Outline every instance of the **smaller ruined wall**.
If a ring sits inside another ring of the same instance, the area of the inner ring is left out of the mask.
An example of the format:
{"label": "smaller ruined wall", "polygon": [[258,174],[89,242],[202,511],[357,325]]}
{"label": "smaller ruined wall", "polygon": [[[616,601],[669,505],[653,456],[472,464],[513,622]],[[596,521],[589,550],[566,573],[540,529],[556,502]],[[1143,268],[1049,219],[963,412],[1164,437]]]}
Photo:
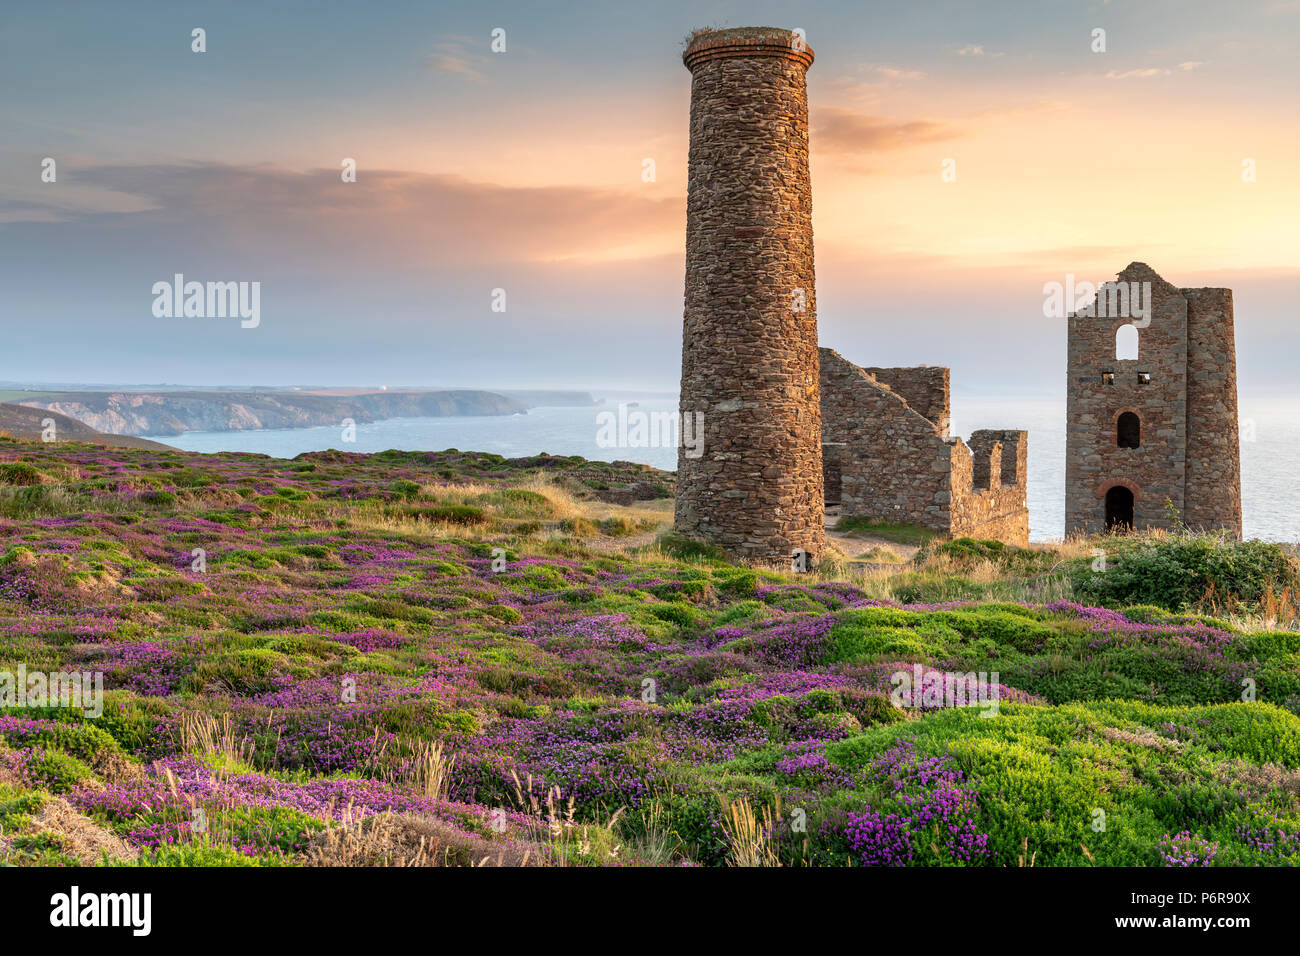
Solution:
{"label": "smaller ruined wall", "polygon": [[819,349],[823,443],[844,443],[836,449],[839,464],[842,514],[895,523],[912,523],[948,534],[952,445],[941,436],[935,425],[917,412],[896,392],[886,389],[862,369],[828,348]]}
{"label": "smaller ruined wall", "polygon": [[1024,547],[1028,542],[1027,471],[1027,432],[1018,430],[982,430],[972,433],[968,447],[957,441],[952,460],[951,534],[955,537],[965,536],[1002,541]]}
{"label": "smaller ruined wall", "polygon": [[950,419],[950,373],[947,367],[920,366],[909,368],[891,368],[869,367],[862,369],[867,373],[902,397],[914,411],[938,427],[941,435],[947,437]]}

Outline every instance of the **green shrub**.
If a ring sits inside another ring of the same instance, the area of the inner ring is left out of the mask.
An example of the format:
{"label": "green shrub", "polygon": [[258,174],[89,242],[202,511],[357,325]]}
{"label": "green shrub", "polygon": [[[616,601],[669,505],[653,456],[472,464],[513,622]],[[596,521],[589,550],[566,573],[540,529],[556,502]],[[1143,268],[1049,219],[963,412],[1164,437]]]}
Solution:
{"label": "green shrub", "polygon": [[699,614],[691,606],[677,602],[662,602],[650,606],[649,610],[657,619],[672,623],[681,628],[687,628],[693,626],[699,619]]}
{"label": "green shrub", "polygon": [[479,508],[466,505],[441,505],[424,509],[420,509],[414,512],[415,516],[428,521],[463,526],[480,525],[486,523],[488,519],[485,513]]}
{"label": "green shrub", "polygon": [[1050,569],[1056,559],[1056,552],[1017,547],[998,541],[963,537],[938,544],[933,550],[935,554],[944,554],[964,564],[986,561],[993,562],[1007,571],[1029,573]]}
{"label": "green shrub", "polygon": [[637,530],[635,523],[625,516],[617,516],[601,520],[599,526],[601,534],[613,537],[625,537],[635,534]]}
{"label": "green shrub", "polygon": [[598,532],[597,525],[590,519],[583,517],[562,519],[558,524],[559,529],[566,534],[578,537],[594,537]]}
{"label": "green shrub", "polygon": [[30,751],[24,765],[25,774],[35,783],[53,793],[60,794],[68,792],[78,784],[94,778],[94,773],[86,763],[57,749],[34,748]]}
{"label": "green shrub", "polygon": [[44,479],[43,473],[33,465],[23,462],[0,463],[0,484],[6,484],[20,486],[40,485]]}
{"label": "green shrub", "polygon": [[733,563],[725,550],[718,546],[710,543],[693,539],[675,532],[668,532],[656,539],[660,550],[673,557],[684,560],[701,560],[729,564]]}
{"label": "green shrub", "polygon": [[415,497],[419,492],[421,486],[417,482],[405,479],[401,479],[393,482],[390,486],[391,491],[399,497],[408,498]]}
{"label": "green shrub", "polygon": [[230,846],[199,844],[166,844],[158,847],[140,858],[137,865],[147,867],[253,867],[282,865],[275,855],[260,857],[247,855]]}
{"label": "green shrub", "polygon": [[1117,542],[1118,551],[1109,559],[1106,571],[1094,571],[1091,558],[1078,559],[1071,578],[1078,600],[1107,606],[1154,605],[1175,612],[1190,608],[1223,609],[1255,612],[1267,594],[1288,588],[1300,593],[1300,568],[1280,545],[1258,541],[1235,541],[1219,535],[1180,534],[1161,538],[1140,538],[1133,542]]}

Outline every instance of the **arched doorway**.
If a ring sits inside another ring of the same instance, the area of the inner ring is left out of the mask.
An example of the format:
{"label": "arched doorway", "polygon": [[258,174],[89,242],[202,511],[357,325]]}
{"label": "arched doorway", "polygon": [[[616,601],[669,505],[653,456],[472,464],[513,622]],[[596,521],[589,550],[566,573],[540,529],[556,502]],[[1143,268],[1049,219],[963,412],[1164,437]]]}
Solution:
{"label": "arched doorway", "polygon": [[1105,499],[1105,526],[1108,531],[1123,532],[1132,530],[1134,519],[1134,493],[1126,487],[1117,485],[1106,492]]}
{"label": "arched doorway", "polygon": [[1133,412],[1124,412],[1117,418],[1117,446],[1123,448],[1139,448],[1141,444],[1141,423],[1138,415]]}

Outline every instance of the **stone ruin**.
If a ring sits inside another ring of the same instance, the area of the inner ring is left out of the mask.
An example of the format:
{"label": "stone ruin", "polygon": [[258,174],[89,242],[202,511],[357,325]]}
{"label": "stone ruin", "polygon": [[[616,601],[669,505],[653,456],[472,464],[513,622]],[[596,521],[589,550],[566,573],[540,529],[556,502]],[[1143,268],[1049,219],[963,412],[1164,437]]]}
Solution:
{"label": "stone ruin", "polygon": [[683,57],[692,73],[683,350],[680,407],[683,416],[703,416],[703,454],[692,458],[684,447],[679,451],[675,525],[679,532],[718,544],[737,557],[763,563],[788,563],[794,550],[816,557],[825,546],[816,318],[805,74],[814,56],[791,32],[764,28],[696,32]]}
{"label": "stone ruin", "polygon": [[968,444],[949,436],[949,369],[940,367],[896,368],[860,368],[827,347],[820,350],[820,378],[826,506],[839,506],[839,514],[885,522],[917,525],[953,537],[969,536],[1020,545],[1028,543],[1027,472],[1027,432],[1022,430],[980,430],[972,433]]}
{"label": "stone ruin", "polygon": [[[1066,532],[1094,533],[1133,528],[1169,528],[1178,522],[1193,530],[1222,529],[1239,538],[1242,534],[1241,487],[1232,291],[1221,288],[1180,289],[1167,282],[1146,264],[1134,262],[1118,274],[1118,282],[1105,284],[1091,307],[1068,318]],[[1149,283],[1150,299],[1134,307],[1144,283]]]}
{"label": "stone ruin", "polygon": [[[814,54],[799,34],[770,27],[695,32],[682,58],[692,74],[683,349],[680,412],[704,422],[703,453],[697,457],[680,449],[674,526],[681,533],[719,545],[737,557],[764,564],[816,561],[825,548],[825,502],[837,497],[842,514],[923,526],[947,534],[970,534],[1022,544],[1027,540],[1025,431],[976,431],[968,446],[948,436],[948,373],[946,369],[862,369],[826,349],[818,351],[805,74]],[[823,477],[824,448],[829,478]]]}

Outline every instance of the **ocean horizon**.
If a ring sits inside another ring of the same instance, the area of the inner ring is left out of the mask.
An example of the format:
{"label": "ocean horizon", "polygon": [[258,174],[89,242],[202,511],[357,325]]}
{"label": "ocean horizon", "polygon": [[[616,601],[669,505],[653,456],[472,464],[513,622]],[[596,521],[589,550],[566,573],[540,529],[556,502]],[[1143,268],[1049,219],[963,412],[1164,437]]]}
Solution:
{"label": "ocean horizon", "polygon": [[[540,454],[579,455],[592,460],[626,460],[675,471],[678,448],[664,444],[641,447],[602,443],[610,434],[610,419],[598,417],[612,412],[616,422],[621,403],[628,413],[674,413],[678,399],[658,393],[617,394],[594,406],[534,407],[525,414],[498,416],[397,418],[355,425],[355,441],[346,441],[341,426],[210,432],[195,431],[158,439],[183,450],[201,452],[250,452],[285,458],[330,448],[371,454],[389,449],[439,451],[452,448],[518,457]],[[1300,542],[1300,497],[1293,494],[1300,471],[1300,400],[1240,396],[1243,518],[1245,536],[1271,541]],[[1065,398],[971,396],[953,399],[951,434],[965,438],[980,428],[1016,428],[1029,430],[1028,492],[1030,540],[1042,542],[1060,539],[1064,530]]]}

